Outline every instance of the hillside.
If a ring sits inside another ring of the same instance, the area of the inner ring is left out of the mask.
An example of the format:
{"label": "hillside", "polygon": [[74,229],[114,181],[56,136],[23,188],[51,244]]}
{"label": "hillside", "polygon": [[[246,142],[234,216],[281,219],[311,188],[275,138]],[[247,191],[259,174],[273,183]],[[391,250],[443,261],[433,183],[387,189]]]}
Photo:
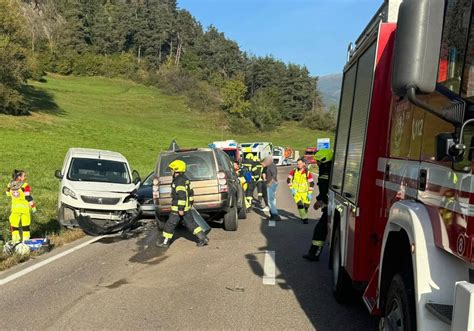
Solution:
{"label": "hillside", "polygon": [[327,75],[319,77],[318,85],[318,89],[321,94],[324,105],[328,108],[332,106],[338,107],[341,90],[342,78],[342,74],[330,74],[332,75]]}
{"label": "hillside", "polygon": [[[327,136],[326,133],[313,131],[300,127],[296,122],[287,122],[275,131],[267,134],[233,135],[225,130],[225,119],[221,113],[199,113],[190,111],[182,97],[166,95],[156,88],[137,84],[130,81],[97,77],[92,78],[54,75],[48,75],[45,83],[33,82],[34,90],[27,94],[35,109],[31,116],[22,116],[16,117],[0,114],[0,153],[0,180],[3,186],[7,184],[14,168],[27,170],[39,211],[33,230],[40,234],[58,230],[56,219],[56,210],[58,182],[53,175],[55,169],[61,168],[66,151],[71,147],[84,147],[115,150],[125,155],[133,167],[144,176],[151,172],[158,153],[169,146],[170,141],[175,138],[181,146],[197,147],[206,145],[214,140],[227,139],[235,139],[242,142],[259,140],[270,141],[277,145],[288,146],[301,150],[310,145],[314,145],[318,137]],[[6,222],[8,213],[8,200],[1,194],[0,203],[0,222]],[[3,233],[7,232],[7,225],[1,225]]]}

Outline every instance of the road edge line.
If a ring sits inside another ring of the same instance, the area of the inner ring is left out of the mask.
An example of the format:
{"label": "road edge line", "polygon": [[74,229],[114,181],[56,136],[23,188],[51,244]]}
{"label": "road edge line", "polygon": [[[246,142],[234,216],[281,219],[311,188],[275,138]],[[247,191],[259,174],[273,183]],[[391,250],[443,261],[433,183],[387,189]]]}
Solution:
{"label": "road edge line", "polygon": [[24,269],[5,278],[0,280],[0,287],[12,281],[30,273],[48,264],[57,260],[78,250],[89,245],[90,244],[99,240],[107,236],[99,236],[92,239],[70,249],[48,258],[38,263]]}

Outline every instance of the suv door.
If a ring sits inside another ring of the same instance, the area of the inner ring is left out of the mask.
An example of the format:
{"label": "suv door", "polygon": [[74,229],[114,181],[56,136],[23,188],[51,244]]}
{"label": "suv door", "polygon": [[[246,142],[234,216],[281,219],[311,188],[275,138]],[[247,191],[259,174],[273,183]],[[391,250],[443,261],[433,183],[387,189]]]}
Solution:
{"label": "suv door", "polygon": [[240,208],[242,207],[243,195],[242,190],[239,179],[233,170],[232,162],[227,154],[220,150],[216,150],[216,154],[218,163],[219,171],[225,173],[226,175],[228,187],[229,195],[237,199],[237,207]]}

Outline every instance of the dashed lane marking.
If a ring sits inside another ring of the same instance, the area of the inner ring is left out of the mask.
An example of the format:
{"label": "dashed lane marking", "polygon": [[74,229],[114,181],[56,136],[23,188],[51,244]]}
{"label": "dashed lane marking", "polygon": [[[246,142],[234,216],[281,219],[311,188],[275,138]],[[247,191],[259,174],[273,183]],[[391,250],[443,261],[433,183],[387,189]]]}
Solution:
{"label": "dashed lane marking", "polygon": [[92,239],[70,249],[53,256],[22,270],[3,279],[0,279],[0,286],[4,285],[12,281],[30,273],[50,263],[55,261],[76,251],[82,248],[107,236],[105,235],[103,236],[99,236]]}
{"label": "dashed lane marking", "polygon": [[264,267],[263,284],[266,285],[275,285],[276,281],[275,280],[275,274],[276,270],[275,263],[275,251],[265,251],[264,262]]}

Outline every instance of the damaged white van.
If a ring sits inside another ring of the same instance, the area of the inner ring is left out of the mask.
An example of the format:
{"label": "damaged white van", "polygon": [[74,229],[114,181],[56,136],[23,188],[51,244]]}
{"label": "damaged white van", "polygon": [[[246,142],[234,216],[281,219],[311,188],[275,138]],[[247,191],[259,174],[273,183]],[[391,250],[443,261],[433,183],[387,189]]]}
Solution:
{"label": "damaged white van", "polygon": [[136,171],[131,172],[128,162],[122,154],[115,152],[101,150],[78,148],[70,148],[65,158],[62,170],[56,170],[55,175],[60,181],[58,204],[58,217],[60,224],[66,227],[81,227],[87,234],[96,235],[117,232],[130,227],[138,217],[139,211],[136,194],[136,190],[140,183],[140,177]]}

